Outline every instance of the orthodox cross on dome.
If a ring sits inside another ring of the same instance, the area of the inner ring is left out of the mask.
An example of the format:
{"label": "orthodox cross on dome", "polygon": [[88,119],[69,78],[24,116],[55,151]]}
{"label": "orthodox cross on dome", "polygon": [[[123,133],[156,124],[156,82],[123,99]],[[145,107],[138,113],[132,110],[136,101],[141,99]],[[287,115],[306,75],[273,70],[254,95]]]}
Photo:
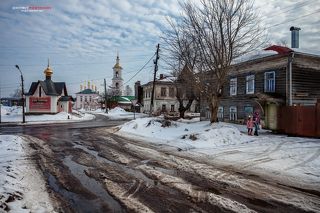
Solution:
{"label": "orthodox cross on dome", "polygon": [[53,75],[53,70],[50,68],[49,59],[48,57],[48,63],[47,67],[44,71],[44,73],[46,77],[46,79],[51,79],[52,73]]}

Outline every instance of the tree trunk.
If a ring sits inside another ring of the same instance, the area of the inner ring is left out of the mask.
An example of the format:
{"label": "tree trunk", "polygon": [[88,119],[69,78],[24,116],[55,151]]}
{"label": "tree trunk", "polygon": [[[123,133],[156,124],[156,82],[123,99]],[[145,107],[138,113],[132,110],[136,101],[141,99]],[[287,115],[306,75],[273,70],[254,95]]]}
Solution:
{"label": "tree trunk", "polygon": [[180,118],[184,118],[186,109],[182,109],[184,110],[179,110],[179,116]]}
{"label": "tree trunk", "polygon": [[210,122],[213,123],[218,121],[217,116],[218,108],[220,101],[220,97],[219,97],[215,95],[213,95],[210,102],[210,109],[211,115]]}
{"label": "tree trunk", "polygon": [[185,114],[186,111],[190,109],[191,106],[194,99],[189,99],[187,104],[186,107],[183,105],[183,99],[182,101],[179,97],[178,102],[179,100],[179,110],[180,118],[184,118]]}

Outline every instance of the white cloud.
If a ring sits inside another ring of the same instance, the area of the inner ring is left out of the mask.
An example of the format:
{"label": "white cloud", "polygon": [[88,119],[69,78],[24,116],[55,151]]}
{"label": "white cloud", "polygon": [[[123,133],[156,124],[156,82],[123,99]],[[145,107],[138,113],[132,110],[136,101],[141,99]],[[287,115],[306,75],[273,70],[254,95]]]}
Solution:
{"label": "white cloud", "polygon": [[[179,16],[179,8],[178,1],[172,0],[132,0],[84,1],[76,0],[54,1],[47,0],[37,1],[32,0],[18,1],[3,0],[0,6],[0,26],[2,30],[0,37],[0,65],[19,64],[27,71],[26,78],[30,82],[43,78],[43,71],[48,57],[52,58],[52,63],[72,64],[76,65],[65,67],[57,66],[55,77],[74,82],[87,80],[96,76],[107,76],[112,72],[116,51],[120,51],[120,56],[123,62],[124,72],[138,70],[152,55],[155,51],[155,47],[159,40],[162,28],[166,25],[165,16]],[[290,34],[289,27],[293,25],[301,27],[300,35],[300,46],[306,48],[318,48],[319,44],[320,18],[319,13],[292,21],[289,20],[317,11],[320,7],[316,0],[304,1],[272,0],[270,1],[256,1],[257,5],[261,7],[260,11],[263,21],[263,25],[268,28],[270,40],[275,43],[285,38],[290,45]],[[24,13],[12,10],[12,6],[26,6],[35,4],[52,6],[52,9],[41,13]],[[0,66],[0,75],[9,77],[1,77],[0,84],[4,81],[16,84],[16,76],[9,75],[13,70],[8,71],[7,67]],[[131,77],[133,73],[124,75],[125,80]],[[279,26],[269,27],[282,22],[288,22]],[[134,80],[143,79],[143,73]],[[81,66],[85,62],[92,63],[91,65]],[[60,72],[60,68],[67,69],[67,72]],[[31,67],[22,65],[40,65]],[[64,73],[64,77],[58,73]]]}

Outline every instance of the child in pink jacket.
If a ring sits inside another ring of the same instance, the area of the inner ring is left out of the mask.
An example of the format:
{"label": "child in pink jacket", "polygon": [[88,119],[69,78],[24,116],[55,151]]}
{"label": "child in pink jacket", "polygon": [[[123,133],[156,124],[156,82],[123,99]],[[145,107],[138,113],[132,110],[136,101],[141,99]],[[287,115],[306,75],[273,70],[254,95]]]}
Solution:
{"label": "child in pink jacket", "polygon": [[253,130],[254,122],[251,116],[249,116],[249,120],[248,118],[247,123],[248,135],[253,135]]}

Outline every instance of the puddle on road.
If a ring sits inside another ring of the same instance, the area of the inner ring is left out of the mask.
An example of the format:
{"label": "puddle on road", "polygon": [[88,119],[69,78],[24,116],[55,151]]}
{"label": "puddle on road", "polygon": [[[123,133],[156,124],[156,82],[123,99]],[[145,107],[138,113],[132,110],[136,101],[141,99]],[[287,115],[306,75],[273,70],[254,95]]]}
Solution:
{"label": "puddle on road", "polygon": [[[160,183],[156,180],[152,179],[148,177],[142,172],[137,169],[132,168],[126,165],[112,161],[109,160],[103,157],[99,156],[97,151],[92,150],[80,145],[74,145],[74,148],[78,148],[96,157],[97,160],[104,162],[114,167],[119,168],[125,172],[126,173],[140,180],[145,181],[146,185],[156,187],[163,190],[168,191],[169,191],[173,194],[177,193],[173,190],[171,190],[166,186]],[[160,171],[165,174],[170,175],[176,175],[176,171],[163,168],[155,166],[153,166],[156,170]],[[142,163],[140,164],[147,164],[153,161],[149,160],[144,160],[140,162]]]}
{"label": "puddle on road", "polygon": [[[69,156],[64,159],[63,163],[69,168],[73,176],[75,176],[81,183],[86,188],[100,198],[101,199],[89,200],[85,200],[82,198],[78,198],[80,197],[76,194],[72,193],[74,195],[70,196],[69,191],[66,195],[66,197],[70,197],[73,201],[75,196],[76,200],[74,208],[77,210],[83,211],[85,209],[91,209],[87,211],[90,212],[100,212],[103,207],[103,203],[100,201],[103,201],[108,204],[108,206],[112,211],[113,212],[125,212],[119,203],[110,195],[108,193],[99,182],[87,176],[84,172],[85,169],[88,169],[88,167],[79,164],[73,161],[72,161],[70,156]],[[85,207],[87,208],[82,208]]]}
{"label": "puddle on road", "polygon": [[68,191],[62,187],[61,187],[57,184],[57,180],[54,176],[49,173],[45,174],[48,178],[48,182],[53,191],[61,195],[70,203],[70,207],[77,212],[89,213],[90,212],[97,212],[101,211],[99,206],[95,204],[93,204],[94,200],[88,200],[83,198],[79,195],[75,193]]}

